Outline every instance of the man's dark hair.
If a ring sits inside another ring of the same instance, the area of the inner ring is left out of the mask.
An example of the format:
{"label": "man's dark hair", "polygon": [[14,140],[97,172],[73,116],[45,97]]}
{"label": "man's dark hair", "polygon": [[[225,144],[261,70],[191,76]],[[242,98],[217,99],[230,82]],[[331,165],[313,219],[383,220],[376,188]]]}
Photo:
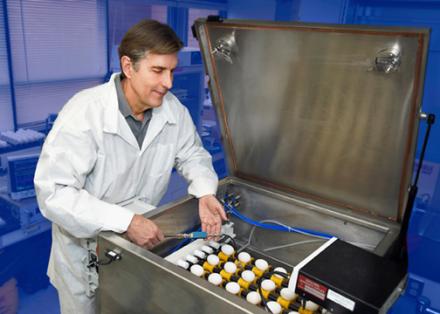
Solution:
{"label": "man's dark hair", "polygon": [[[121,60],[122,56],[126,56],[130,58],[134,66],[136,66],[137,62],[144,58],[147,52],[157,54],[170,54],[177,53],[184,45],[172,28],[167,25],[154,20],[143,20],[131,27],[124,36],[118,50],[119,56],[119,60]],[[121,63],[121,79],[125,78]]]}

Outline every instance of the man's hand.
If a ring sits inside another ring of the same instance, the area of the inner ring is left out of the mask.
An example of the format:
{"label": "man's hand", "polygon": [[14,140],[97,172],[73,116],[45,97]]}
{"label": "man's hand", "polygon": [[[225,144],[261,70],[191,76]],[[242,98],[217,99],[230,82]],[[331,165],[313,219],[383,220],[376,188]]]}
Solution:
{"label": "man's hand", "polygon": [[200,197],[199,202],[199,214],[202,225],[202,231],[206,232],[210,235],[217,235],[221,233],[222,220],[226,221],[227,217],[224,210],[222,206],[215,196],[211,195]]}
{"label": "man's hand", "polygon": [[141,215],[135,214],[127,230],[127,236],[132,242],[145,248],[150,249],[162,241],[163,241],[164,237],[162,232],[155,223],[150,220],[145,218]]}

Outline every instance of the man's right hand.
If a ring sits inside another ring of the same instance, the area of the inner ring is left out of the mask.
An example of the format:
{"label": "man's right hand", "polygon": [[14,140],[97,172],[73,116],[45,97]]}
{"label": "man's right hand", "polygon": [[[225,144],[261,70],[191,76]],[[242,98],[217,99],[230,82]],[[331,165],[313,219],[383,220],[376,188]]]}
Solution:
{"label": "man's right hand", "polygon": [[164,237],[162,232],[155,223],[150,220],[145,218],[141,215],[135,214],[127,230],[127,236],[130,240],[136,244],[148,249],[152,248],[162,241],[163,241]]}

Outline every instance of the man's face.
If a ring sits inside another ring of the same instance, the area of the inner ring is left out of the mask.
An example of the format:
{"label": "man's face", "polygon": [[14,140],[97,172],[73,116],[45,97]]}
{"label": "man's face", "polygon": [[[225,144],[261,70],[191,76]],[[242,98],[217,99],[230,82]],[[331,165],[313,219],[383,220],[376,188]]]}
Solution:
{"label": "man's face", "polygon": [[146,57],[137,62],[137,64],[133,66],[129,81],[136,98],[136,103],[145,109],[154,108],[158,107],[162,104],[163,98],[168,91],[172,86],[173,74],[178,62],[177,53],[163,55],[147,53]]}

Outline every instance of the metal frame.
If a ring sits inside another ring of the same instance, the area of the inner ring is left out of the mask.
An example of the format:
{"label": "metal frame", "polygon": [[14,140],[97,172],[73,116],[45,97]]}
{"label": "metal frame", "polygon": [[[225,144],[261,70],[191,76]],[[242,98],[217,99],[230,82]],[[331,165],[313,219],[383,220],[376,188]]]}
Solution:
{"label": "metal frame", "polygon": [[[238,27],[241,29],[260,29],[281,30],[294,29],[298,31],[304,31],[348,33],[356,33],[376,35],[391,36],[399,35],[405,37],[417,37],[418,43],[415,79],[413,84],[414,90],[412,101],[410,117],[408,124],[409,135],[414,134],[408,137],[405,149],[404,160],[402,164],[399,199],[396,217],[400,221],[404,213],[411,176],[404,169],[411,169],[415,151],[412,144],[417,140],[417,132],[415,120],[421,107],[423,79],[421,72],[426,64],[426,56],[423,55],[423,50],[426,50],[429,41],[423,39],[430,34],[424,29],[420,29],[414,28],[410,30],[403,30],[397,27],[388,27],[386,32],[375,27],[364,27],[361,29],[353,25],[329,25],[323,26],[318,24],[304,23],[297,25],[293,23],[271,23],[258,22],[258,25],[252,24],[248,24],[248,21],[230,20],[222,22],[209,22],[209,26],[213,28],[231,28]],[[214,58],[212,54],[202,50],[202,53],[204,53],[210,61],[206,66],[214,74],[214,78],[211,84],[213,100],[218,104],[218,112],[221,118],[225,132],[225,146],[227,153],[227,160],[233,171],[232,174],[238,177],[253,181],[257,183],[263,183],[268,186],[281,190],[294,193],[302,197],[305,197],[329,204],[362,212],[368,212],[368,209],[354,207],[344,203],[325,198],[318,197],[280,184],[259,178],[240,172],[237,168],[236,156],[228,123],[224,106],[224,100],[220,87]],[[204,27],[197,27],[197,32],[203,32],[206,34],[199,34],[200,39],[209,38],[208,24],[200,20]],[[211,43],[207,41],[207,50],[212,51]]]}
{"label": "metal frame", "polygon": [[15,85],[13,73],[13,65],[11,47],[11,43],[9,29],[9,18],[7,0],[2,0],[2,2],[4,13],[4,25],[5,29],[6,45],[8,65],[8,70],[10,87],[11,99],[11,103],[13,118],[13,122],[14,132],[18,129],[17,117],[15,89]]}

